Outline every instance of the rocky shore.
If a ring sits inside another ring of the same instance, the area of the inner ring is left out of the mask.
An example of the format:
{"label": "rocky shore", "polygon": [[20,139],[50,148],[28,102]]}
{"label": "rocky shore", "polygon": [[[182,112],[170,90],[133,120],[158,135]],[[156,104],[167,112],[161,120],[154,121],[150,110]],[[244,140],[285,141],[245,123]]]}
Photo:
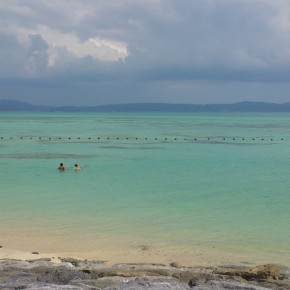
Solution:
{"label": "rocky shore", "polygon": [[281,290],[290,289],[290,272],[289,268],[283,266],[271,264],[254,267],[227,266],[215,267],[182,267],[175,263],[169,265],[157,264],[122,264],[108,265],[102,261],[95,261],[81,260],[70,258],[59,258],[61,263],[53,263],[50,258],[39,258],[41,259],[28,260],[4,259],[0,260],[0,289],[10,290],[15,289],[82,289],[129,290],[150,289],[157,290],[174,289],[178,290],[195,289],[199,290],[218,289],[260,290],[273,289]]}

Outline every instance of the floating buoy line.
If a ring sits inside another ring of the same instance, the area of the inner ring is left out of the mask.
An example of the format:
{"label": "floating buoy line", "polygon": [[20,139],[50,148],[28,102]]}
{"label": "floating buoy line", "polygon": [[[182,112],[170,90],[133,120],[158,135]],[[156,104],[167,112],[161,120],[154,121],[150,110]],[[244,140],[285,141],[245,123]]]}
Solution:
{"label": "floating buoy line", "polygon": [[265,142],[284,141],[284,138],[279,138],[273,139],[275,138],[255,137],[170,137],[172,138],[166,137],[108,137],[104,136],[86,137],[63,137],[55,136],[51,137],[45,136],[19,136],[1,136],[0,139],[4,141],[11,140],[30,140],[53,141],[80,141],[78,142],[89,141],[96,142],[111,141],[115,140],[116,141],[158,141],[167,142],[165,141],[172,142],[176,141],[199,142],[233,142],[238,141],[242,142],[265,141]]}

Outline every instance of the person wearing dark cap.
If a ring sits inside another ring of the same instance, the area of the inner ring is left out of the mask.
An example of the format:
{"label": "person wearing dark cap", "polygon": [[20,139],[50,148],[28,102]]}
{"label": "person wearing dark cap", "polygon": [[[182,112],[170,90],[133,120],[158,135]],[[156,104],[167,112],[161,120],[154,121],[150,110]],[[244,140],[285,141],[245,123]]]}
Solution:
{"label": "person wearing dark cap", "polygon": [[60,163],[59,167],[58,168],[59,171],[64,171],[65,169],[64,165],[62,164],[64,163]]}

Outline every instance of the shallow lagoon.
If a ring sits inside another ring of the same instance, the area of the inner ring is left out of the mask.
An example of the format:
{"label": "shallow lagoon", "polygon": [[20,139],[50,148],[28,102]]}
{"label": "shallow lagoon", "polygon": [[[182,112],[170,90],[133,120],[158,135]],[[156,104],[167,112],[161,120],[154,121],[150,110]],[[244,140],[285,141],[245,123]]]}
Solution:
{"label": "shallow lagoon", "polygon": [[[79,256],[90,257],[100,255],[100,248],[129,261],[131,251],[138,249],[150,259],[162,254],[168,255],[168,259],[195,260],[199,255],[199,263],[236,263],[245,262],[254,263],[275,262],[289,265],[290,251],[289,211],[290,199],[289,191],[290,153],[290,114],[176,114],[62,113],[1,113],[0,118],[0,162],[1,166],[0,211],[1,245],[17,249],[75,253]],[[56,168],[61,161],[68,168],[64,173],[58,172]],[[83,168],[80,172],[73,172],[73,166],[76,162]],[[129,253],[126,257],[121,253]]]}

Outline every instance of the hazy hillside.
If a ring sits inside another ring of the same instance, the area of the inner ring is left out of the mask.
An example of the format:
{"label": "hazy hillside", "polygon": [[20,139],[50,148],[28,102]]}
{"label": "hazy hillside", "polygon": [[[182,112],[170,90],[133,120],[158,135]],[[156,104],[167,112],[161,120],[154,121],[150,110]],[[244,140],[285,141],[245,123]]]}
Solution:
{"label": "hazy hillside", "polygon": [[290,103],[279,104],[258,102],[243,102],[231,104],[212,104],[204,105],[182,104],[147,103],[125,104],[105,105],[90,107],[81,106],[77,107],[73,106],[66,106],[58,107],[34,105],[19,101],[13,100],[0,100],[0,112],[19,112],[23,111],[30,112],[50,112],[54,111],[75,112],[290,112]]}

